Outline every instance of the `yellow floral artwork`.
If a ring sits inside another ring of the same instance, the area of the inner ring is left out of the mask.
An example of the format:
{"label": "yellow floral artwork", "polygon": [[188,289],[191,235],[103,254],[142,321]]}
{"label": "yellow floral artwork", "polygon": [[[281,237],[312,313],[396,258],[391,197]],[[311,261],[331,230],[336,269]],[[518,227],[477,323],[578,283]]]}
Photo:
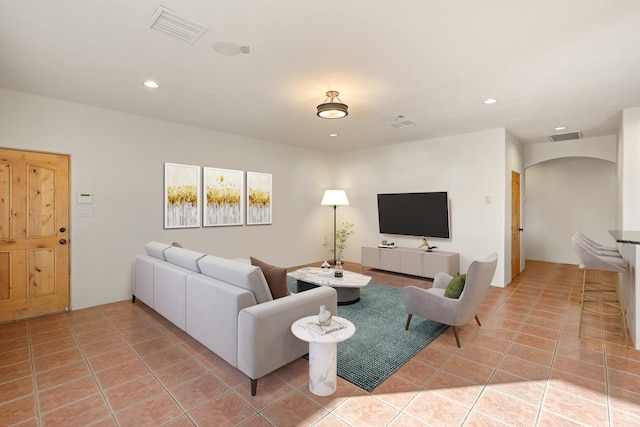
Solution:
{"label": "yellow floral artwork", "polygon": [[204,179],[204,186],[206,198],[204,210],[204,226],[243,225],[244,202],[243,198],[244,188],[244,172],[241,171],[203,167]]}
{"label": "yellow floral artwork", "polygon": [[165,163],[165,184],[164,189],[165,211],[165,228],[175,228],[200,227],[200,166],[194,166],[169,163]]}
{"label": "yellow floral artwork", "polygon": [[272,224],[272,175],[264,173],[247,172],[247,225],[268,224]]}

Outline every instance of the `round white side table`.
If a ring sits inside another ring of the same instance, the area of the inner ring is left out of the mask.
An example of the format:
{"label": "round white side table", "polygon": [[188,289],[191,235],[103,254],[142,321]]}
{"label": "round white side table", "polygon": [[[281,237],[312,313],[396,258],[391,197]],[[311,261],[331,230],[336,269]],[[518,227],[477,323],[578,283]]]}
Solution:
{"label": "round white side table", "polygon": [[291,327],[292,333],[298,338],[309,343],[309,388],[310,392],[318,396],[329,396],[336,392],[337,368],[337,343],[345,340],[351,337],[355,332],[355,327],[352,322],[346,319],[335,316],[332,318],[340,323],[344,324],[346,327],[338,331],[321,335],[307,328],[305,325],[310,322],[317,322],[317,315],[302,318],[293,323]]}

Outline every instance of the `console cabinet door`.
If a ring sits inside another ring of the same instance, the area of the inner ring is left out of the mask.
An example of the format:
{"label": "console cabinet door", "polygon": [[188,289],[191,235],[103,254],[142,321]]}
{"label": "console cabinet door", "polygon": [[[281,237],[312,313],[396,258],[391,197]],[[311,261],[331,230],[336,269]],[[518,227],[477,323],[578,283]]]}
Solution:
{"label": "console cabinet door", "polygon": [[418,252],[401,252],[401,273],[408,274],[418,276],[423,276],[422,253]]}
{"label": "console cabinet door", "polygon": [[397,251],[394,249],[380,249],[380,268],[384,270],[396,272],[401,272],[401,264],[400,259],[401,251]]}
{"label": "console cabinet door", "polygon": [[376,268],[376,269],[380,268],[380,258],[379,254],[380,250],[377,248],[366,247],[362,247],[362,266],[365,267]]}
{"label": "console cabinet door", "polygon": [[453,276],[457,275],[459,270],[459,253],[425,253],[423,259],[423,270],[422,274],[424,277],[433,278],[439,272],[443,272]]}
{"label": "console cabinet door", "polygon": [[423,262],[423,267],[422,276],[430,278],[434,278],[438,272],[448,272],[448,265],[447,258],[438,256],[433,254],[429,254],[429,256],[425,256]]}

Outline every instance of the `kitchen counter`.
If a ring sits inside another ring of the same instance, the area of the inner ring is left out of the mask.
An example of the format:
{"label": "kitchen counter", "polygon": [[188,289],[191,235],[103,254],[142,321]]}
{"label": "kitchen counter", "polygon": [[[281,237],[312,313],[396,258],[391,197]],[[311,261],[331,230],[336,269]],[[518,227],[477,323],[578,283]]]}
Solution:
{"label": "kitchen counter", "polygon": [[640,265],[640,231],[624,230],[609,230],[610,235],[620,244],[620,251],[624,259],[627,261],[628,267],[626,272],[621,274],[622,291],[625,307],[627,311],[627,322],[630,333],[630,337],[636,350],[640,350],[640,274],[637,273],[637,269]]}

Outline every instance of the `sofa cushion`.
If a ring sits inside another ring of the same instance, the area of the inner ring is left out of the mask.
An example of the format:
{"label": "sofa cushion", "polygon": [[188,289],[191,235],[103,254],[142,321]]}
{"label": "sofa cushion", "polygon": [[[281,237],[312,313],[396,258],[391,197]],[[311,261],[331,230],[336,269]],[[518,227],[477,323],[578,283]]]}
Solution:
{"label": "sofa cushion", "polygon": [[171,246],[164,251],[164,255],[167,261],[173,264],[196,272],[200,272],[197,261],[206,255],[206,254],[199,252],[177,247]]}
{"label": "sofa cushion", "polygon": [[258,304],[273,300],[272,296],[265,278],[260,268],[246,263],[239,262],[232,260],[208,255],[198,260],[198,265],[202,273],[206,275],[242,288],[250,291],[253,293]]}
{"label": "sofa cushion", "polygon": [[282,267],[277,267],[266,263],[253,257],[250,257],[251,264],[260,267],[269,287],[271,294],[274,299],[290,295],[290,294],[287,282],[287,269]]}
{"label": "sofa cushion", "polygon": [[166,260],[166,259],[163,253],[166,249],[170,247],[170,245],[163,243],[152,241],[145,244],[145,249],[148,255],[161,260]]}
{"label": "sofa cushion", "polygon": [[466,274],[462,274],[454,277],[450,282],[446,289],[445,288],[444,296],[448,298],[458,299],[463,291],[466,279]]}

